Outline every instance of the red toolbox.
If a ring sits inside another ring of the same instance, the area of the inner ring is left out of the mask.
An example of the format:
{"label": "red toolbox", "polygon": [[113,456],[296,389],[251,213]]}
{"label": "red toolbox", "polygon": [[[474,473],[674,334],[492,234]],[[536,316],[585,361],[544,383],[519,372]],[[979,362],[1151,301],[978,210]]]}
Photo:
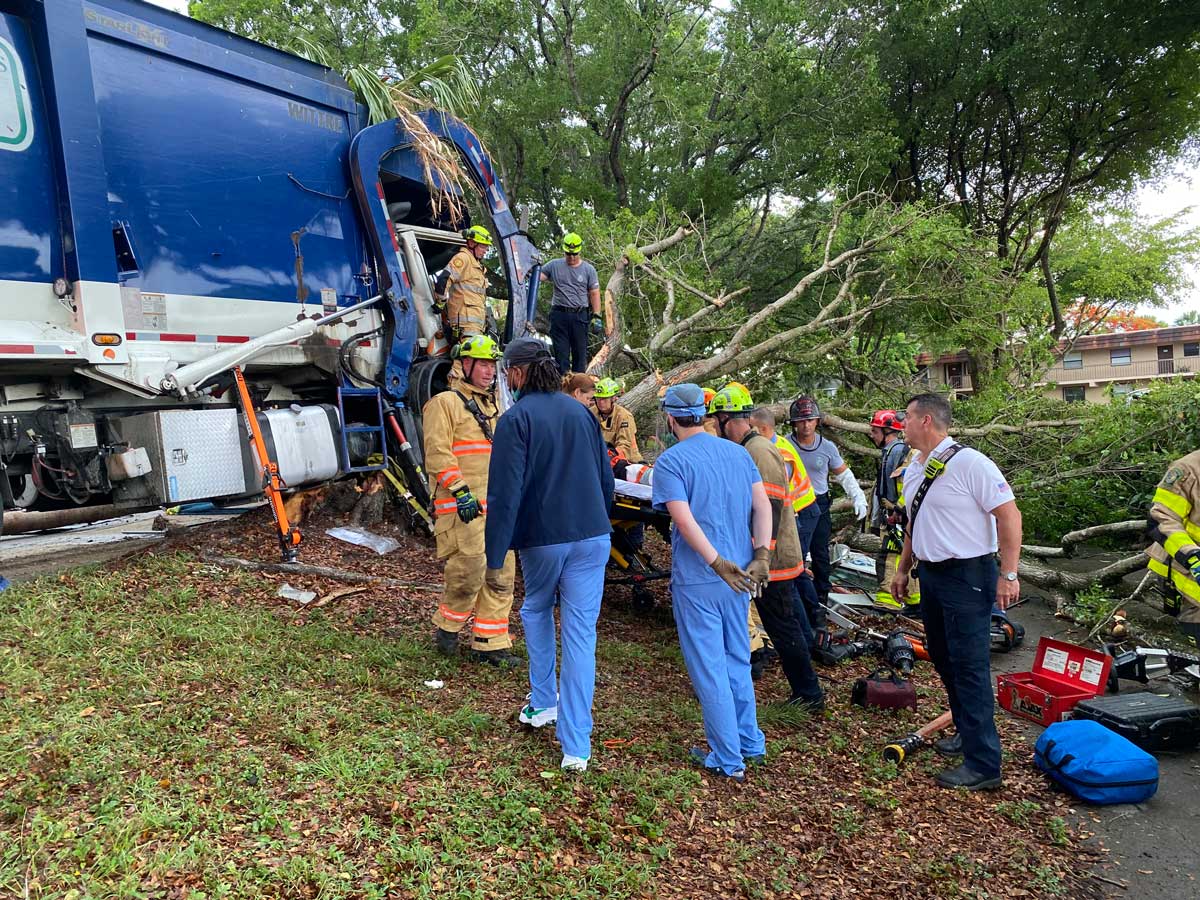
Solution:
{"label": "red toolbox", "polygon": [[1039,642],[1032,671],[997,675],[997,692],[1000,705],[1015,715],[1030,719],[1045,726],[1063,720],[1078,702],[1103,693],[1113,659],[1107,654],[1069,643],[1042,637]]}

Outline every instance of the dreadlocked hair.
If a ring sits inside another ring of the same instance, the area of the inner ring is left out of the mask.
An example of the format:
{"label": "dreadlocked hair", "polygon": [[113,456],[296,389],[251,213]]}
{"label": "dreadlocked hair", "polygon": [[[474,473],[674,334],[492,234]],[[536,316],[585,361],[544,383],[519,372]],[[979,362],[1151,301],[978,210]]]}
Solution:
{"label": "dreadlocked hair", "polygon": [[595,379],[591,376],[584,373],[572,372],[563,377],[561,383],[561,391],[565,393],[572,394],[577,391],[585,391],[594,389],[595,385]]}
{"label": "dreadlocked hair", "polygon": [[525,382],[522,388],[523,393],[558,393],[563,383],[556,363],[552,357],[537,357],[527,365]]}

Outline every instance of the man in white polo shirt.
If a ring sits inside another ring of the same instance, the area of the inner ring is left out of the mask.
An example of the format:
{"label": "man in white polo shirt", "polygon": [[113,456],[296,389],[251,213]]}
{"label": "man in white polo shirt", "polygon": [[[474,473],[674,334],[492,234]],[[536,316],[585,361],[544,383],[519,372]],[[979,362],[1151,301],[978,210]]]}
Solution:
{"label": "man in white polo shirt", "polygon": [[[904,432],[906,442],[918,452],[906,470],[904,481],[909,524],[897,572],[890,587],[894,598],[907,596],[909,570],[917,565],[928,651],[946,689],[957,734],[934,745],[943,755],[963,754],[963,763],[936,776],[938,785],[972,790],[993,789],[1001,785],[1001,746],[995,726],[990,666],[990,627],[992,606],[1005,609],[1019,597],[1017,570],[1022,532],[1021,517],[1008,483],[994,463],[982,453],[955,443],[948,435],[952,411],[945,396],[924,393],[908,401]],[[1000,555],[999,572],[994,558],[998,546]]]}

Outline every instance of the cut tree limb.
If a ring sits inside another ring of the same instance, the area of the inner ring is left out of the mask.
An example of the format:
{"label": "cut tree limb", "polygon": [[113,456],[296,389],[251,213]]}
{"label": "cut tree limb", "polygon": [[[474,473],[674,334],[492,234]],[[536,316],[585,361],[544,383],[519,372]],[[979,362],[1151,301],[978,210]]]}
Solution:
{"label": "cut tree limb", "polygon": [[341,569],[297,563],[270,563],[205,553],[200,556],[205,562],[227,568],[235,568],[253,571],[316,576],[356,584],[379,584],[430,592],[441,592],[444,586],[380,576],[372,576]]}
{"label": "cut tree limb", "polygon": [[1062,537],[1060,547],[1050,547],[1031,545],[1022,545],[1023,552],[1042,558],[1069,558],[1073,556],[1078,546],[1099,537],[1118,535],[1143,534],[1148,526],[1145,520],[1127,520],[1123,521],[1094,526],[1069,532]]}

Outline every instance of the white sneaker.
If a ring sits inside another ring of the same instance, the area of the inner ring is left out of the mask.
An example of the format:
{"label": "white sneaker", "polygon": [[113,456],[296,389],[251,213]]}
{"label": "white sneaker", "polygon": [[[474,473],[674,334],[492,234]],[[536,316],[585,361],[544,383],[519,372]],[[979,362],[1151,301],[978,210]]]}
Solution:
{"label": "white sneaker", "polygon": [[565,770],[582,772],[587,770],[588,759],[564,754],[560,767],[561,769]]}
{"label": "white sneaker", "polygon": [[557,718],[557,707],[543,708],[539,709],[527,704],[519,713],[519,721],[524,724],[539,728],[556,723]]}

